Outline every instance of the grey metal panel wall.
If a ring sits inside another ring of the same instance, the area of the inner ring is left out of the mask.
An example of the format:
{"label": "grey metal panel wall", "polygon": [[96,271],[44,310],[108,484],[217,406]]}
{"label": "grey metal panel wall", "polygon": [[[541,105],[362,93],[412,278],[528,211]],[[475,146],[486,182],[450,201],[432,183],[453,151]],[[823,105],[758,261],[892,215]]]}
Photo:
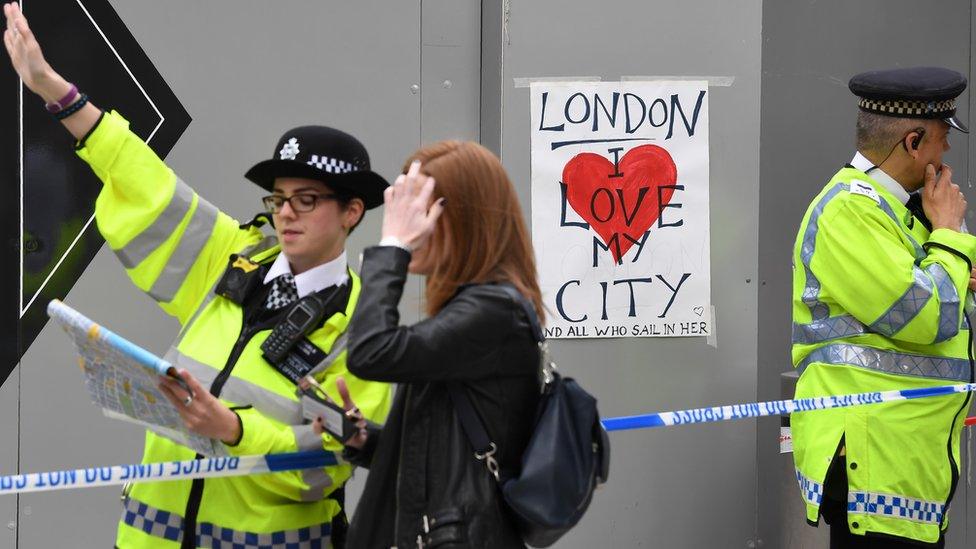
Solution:
{"label": "grey metal panel wall", "polygon": [[[653,2],[615,0],[600,3],[539,1],[502,3],[502,158],[526,206],[530,197],[529,105],[527,89],[515,89],[512,77],[600,76],[609,81],[628,75],[712,75],[736,77],[733,86],[710,88],[712,297],[717,311],[717,348],[708,347],[703,339],[638,339],[554,341],[551,346],[562,371],[581,380],[599,399],[602,414],[609,416],[754,400],[756,370],[756,285],[759,170],[760,2],[663,1]],[[744,548],[754,533],[756,507],[755,422],[747,421],[720,425],[612,434],[613,469],[608,487],[598,492],[586,518],[558,547],[621,547]]]}
{"label": "grey metal panel wall", "polygon": [[[759,217],[759,354],[758,391],[760,399],[780,398],[779,373],[790,369],[790,334],[791,252],[798,225],[809,202],[835,172],[853,156],[856,101],[846,88],[849,77],[858,72],[875,68],[932,64],[948,66],[971,75],[970,59],[972,15],[970,2],[961,0],[940,3],[938,10],[919,9],[919,3],[903,0],[876,0],[853,3],[839,0],[815,2],[763,2],[761,187]],[[812,540],[825,538],[825,530],[802,529],[796,489],[782,489],[792,469],[792,458],[777,454],[778,425],[774,420],[759,423],[759,532],[767,547],[820,547]],[[954,499],[948,547],[972,546],[966,527],[968,489],[964,472],[960,490]],[[969,138],[954,131],[946,161],[954,167],[956,183],[969,181]],[[971,94],[961,99],[960,114],[966,121]],[[971,204],[975,204],[971,185],[963,185]],[[968,225],[975,226],[971,205]]]}
{"label": "grey metal panel wall", "polygon": [[425,0],[422,4],[422,97],[421,140],[423,144],[445,139],[462,140],[479,140],[479,130],[481,67],[481,0]]}
{"label": "grey metal panel wall", "polygon": [[[976,431],[970,427],[964,435],[963,450],[967,453],[964,459],[965,467],[965,511],[966,517],[965,522],[957,518],[953,527],[965,525],[966,535],[964,539],[972,544],[971,540],[976,540],[976,492],[973,488],[973,470],[972,463],[973,455],[976,450]],[[973,30],[976,26],[976,11],[970,1],[969,30],[969,56],[968,75],[971,86],[973,77],[976,73],[976,58],[972,54],[976,44],[973,40]],[[967,214],[967,224],[971,227],[976,226],[976,203],[973,199],[973,185],[971,176],[966,178],[966,185],[961,185],[964,189],[969,203],[974,205]],[[967,175],[976,151],[976,140],[969,139],[965,151],[966,157]],[[976,113],[976,95],[970,91],[968,95],[968,115],[965,119],[971,126],[973,122],[972,113]],[[965,10],[960,6],[959,11]],[[973,407],[969,413],[972,415]]]}
{"label": "grey metal panel wall", "polygon": [[[388,177],[398,172],[401,161],[420,144],[420,94],[412,93],[410,86],[420,81],[421,2],[366,1],[350,3],[302,1],[281,5],[221,0],[200,5],[190,2],[129,1],[112,4],[193,117],[193,123],[170,154],[167,162],[203,195],[235,217],[248,220],[257,210],[262,191],[245,180],[242,175],[255,161],[271,156],[278,136],[290,127],[311,123],[333,125],[359,136],[368,147],[375,170]],[[20,454],[25,468],[37,470],[139,461],[142,444],[142,432],[123,423],[104,419],[87,400],[68,340],[49,325],[25,355],[21,365],[23,418]],[[21,499],[20,547],[111,547],[119,512],[117,488],[29,496]],[[67,298],[68,302],[121,334],[156,352],[165,351],[178,326],[128,282],[116,258],[104,247]],[[349,262],[357,268],[360,248],[378,240],[381,217],[372,211],[349,241]],[[404,301],[406,322],[416,318],[419,301],[417,284]],[[0,448],[2,463],[15,463],[4,457],[6,448]],[[71,78],[72,67],[57,67]],[[9,399],[0,398],[4,411]],[[4,539],[0,523],[0,547]]]}
{"label": "grey metal panel wall", "polygon": [[[15,370],[4,384],[0,386],[0,475],[6,475],[17,474],[19,441],[18,406],[19,380],[19,370]],[[14,547],[16,539],[17,503],[17,498],[12,496],[0,496],[0,548]]]}
{"label": "grey metal panel wall", "polygon": [[502,96],[503,91],[502,76],[502,57],[503,24],[509,3],[496,0],[482,0],[481,19],[481,66],[480,99],[480,143],[496,154],[501,154]]}

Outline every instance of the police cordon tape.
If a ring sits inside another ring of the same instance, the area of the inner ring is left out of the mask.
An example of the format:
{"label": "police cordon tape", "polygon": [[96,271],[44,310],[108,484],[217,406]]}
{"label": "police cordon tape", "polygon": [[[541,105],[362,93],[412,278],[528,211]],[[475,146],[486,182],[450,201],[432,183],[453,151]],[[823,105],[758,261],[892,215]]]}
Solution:
{"label": "police cordon tape", "polygon": [[690,424],[706,423],[814,411],[924,398],[976,391],[976,384],[970,383],[936,387],[836,395],[798,399],[792,399],[684,410],[642,415],[611,418],[604,420],[603,424],[607,431],[665,427]]}
{"label": "police cordon tape", "polygon": [[[115,466],[4,476],[0,476],[0,495],[117,485],[133,482],[151,482],[264,474],[300,470],[334,465],[343,461],[335,453],[323,451],[302,452],[253,456],[210,458],[194,460]],[[741,404],[610,418],[602,420],[606,431],[630,430],[716,422],[867,405],[888,402],[926,398],[976,391],[975,383],[926,388],[863,393]]]}
{"label": "police cordon tape", "polygon": [[234,457],[219,457],[190,460],[90,468],[5,476],[0,476],[0,495],[118,485],[134,482],[151,482],[251,475],[292,471],[330,466],[340,463],[341,459],[333,452],[314,450],[291,453]]}

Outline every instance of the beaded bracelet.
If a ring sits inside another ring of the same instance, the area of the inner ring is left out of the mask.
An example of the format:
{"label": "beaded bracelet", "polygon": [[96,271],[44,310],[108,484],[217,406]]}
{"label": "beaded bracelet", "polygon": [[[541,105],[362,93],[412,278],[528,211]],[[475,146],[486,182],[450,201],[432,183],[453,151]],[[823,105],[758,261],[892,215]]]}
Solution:
{"label": "beaded bracelet", "polygon": [[63,110],[53,114],[57,120],[62,120],[81,110],[89,101],[89,97],[85,94],[81,94],[80,98],[74,103]]}

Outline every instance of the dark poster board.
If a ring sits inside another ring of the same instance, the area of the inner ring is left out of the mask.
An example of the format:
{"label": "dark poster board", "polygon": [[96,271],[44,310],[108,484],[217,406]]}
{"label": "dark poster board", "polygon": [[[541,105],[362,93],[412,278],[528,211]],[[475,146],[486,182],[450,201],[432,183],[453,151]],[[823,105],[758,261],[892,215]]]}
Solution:
{"label": "dark poster board", "polygon": [[[63,299],[104,243],[93,222],[94,202],[101,185],[88,166],[74,154],[72,137],[44,110],[42,101],[25,87],[21,96],[19,80],[6,58],[0,65],[0,88],[2,92],[2,176],[6,188],[17,191],[7,195],[0,218],[12,268],[8,270],[20,276],[4,276],[0,333],[0,382],[1,386],[48,320],[44,309],[51,299]],[[102,108],[118,110],[130,121],[130,128],[164,158],[190,123],[190,117],[107,0],[27,0],[21,5],[51,65]]]}

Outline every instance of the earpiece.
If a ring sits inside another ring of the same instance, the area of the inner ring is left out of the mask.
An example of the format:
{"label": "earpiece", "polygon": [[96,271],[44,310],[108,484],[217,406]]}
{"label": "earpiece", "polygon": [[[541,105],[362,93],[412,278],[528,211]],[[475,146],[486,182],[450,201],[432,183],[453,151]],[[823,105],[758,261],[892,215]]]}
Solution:
{"label": "earpiece", "polygon": [[918,150],[921,142],[925,134],[925,129],[920,127],[919,127],[914,130],[917,134],[911,141],[911,146],[913,150]]}

